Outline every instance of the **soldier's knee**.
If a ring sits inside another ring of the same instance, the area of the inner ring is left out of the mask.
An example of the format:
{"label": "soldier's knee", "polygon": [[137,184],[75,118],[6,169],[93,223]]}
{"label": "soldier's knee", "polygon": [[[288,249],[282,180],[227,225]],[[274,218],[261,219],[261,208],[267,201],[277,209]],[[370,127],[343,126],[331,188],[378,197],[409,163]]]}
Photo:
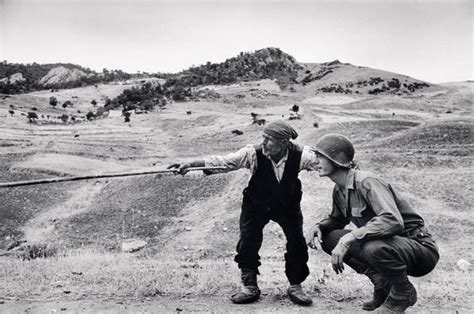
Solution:
{"label": "soldier's knee", "polygon": [[372,240],[374,241],[369,241],[362,244],[361,247],[361,253],[368,261],[377,260],[384,258],[391,257],[389,256],[393,255],[391,251],[391,247],[381,240]]}

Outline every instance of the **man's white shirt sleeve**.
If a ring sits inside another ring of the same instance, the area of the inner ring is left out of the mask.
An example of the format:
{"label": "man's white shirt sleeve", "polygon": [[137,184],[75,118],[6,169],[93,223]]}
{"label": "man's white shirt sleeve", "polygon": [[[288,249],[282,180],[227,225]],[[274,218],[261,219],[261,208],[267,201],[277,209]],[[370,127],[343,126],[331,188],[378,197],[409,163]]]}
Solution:
{"label": "man's white shirt sleeve", "polygon": [[318,165],[318,161],[315,154],[310,147],[311,146],[304,146],[302,152],[300,166],[300,171],[302,170],[313,171],[317,170],[316,167]]}
{"label": "man's white shirt sleeve", "polygon": [[205,166],[208,167],[215,167],[220,166],[225,167],[227,171],[237,170],[243,168],[250,169],[253,173],[256,168],[256,162],[257,160],[255,147],[252,145],[247,145],[241,149],[236,152],[221,156],[217,155],[209,156],[204,158]]}

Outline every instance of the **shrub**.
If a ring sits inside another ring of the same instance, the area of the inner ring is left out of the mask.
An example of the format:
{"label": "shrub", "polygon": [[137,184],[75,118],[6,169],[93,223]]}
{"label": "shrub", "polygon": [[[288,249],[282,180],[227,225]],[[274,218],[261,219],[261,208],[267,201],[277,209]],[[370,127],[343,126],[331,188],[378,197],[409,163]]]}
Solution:
{"label": "shrub", "polygon": [[50,105],[54,107],[58,104],[58,102],[56,98],[57,97],[52,97],[54,96],[50,97],[49,102]]}
{"label": "shrub", "polygon": [[95,115],[92,111],[88,111],[90,112],[87,112],[86,116],[87,120],[92,120],[95,116]]}
{"label": "shrub", "polygon": [[27,118],[28,117],[30,123],[35,123],[36,121],[37,118],[38,120],[38,115],[34,112],[28,112]]}
{"label": "shrub", "polygon": [[131,113],[127,111],[124,111],[123,114],[124,118],[124,122],[126,123],[130,122],[130,119]]}
{"label": "shrub", "polygon": [[42,244],[37,244],[27,245],[20,250],[22,251],[18,251],[17,257],[22,259],[24,260],[28,260],[40,258],[45,258],[52,257],[56,256],[58,252],[57,248],[47,244],[41,243]]}
{"label": "shrub", "polygon": [[399,89],[401,86],[400,81],[396,78],[392,78],[392,80],[387,82],[388,86],[391,88]]}
{"label": "shrub", "polygon": [[68,108],[66,107],[71,106],[74,104],[70,101],[68,100],[66,101],[62,104],[63,109],[64,108]]}
{"label": "shrub", "polygon": [[69,117],[70,116],[66,114],[62,114],[60,117],[61,120],[65,123],[68,121]]}

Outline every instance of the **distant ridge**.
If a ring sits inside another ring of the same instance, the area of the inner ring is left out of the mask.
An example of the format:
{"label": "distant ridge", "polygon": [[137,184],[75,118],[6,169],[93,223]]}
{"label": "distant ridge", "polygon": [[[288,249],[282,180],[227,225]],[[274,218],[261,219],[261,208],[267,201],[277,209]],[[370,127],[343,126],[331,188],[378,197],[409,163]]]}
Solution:
{"label": "distant ridge", "polygon": [[59,63],[43,64],[33,63],[29,64],[9,63],[6,61],[0,62],[0,79],[4,78],[16,73],[21,73],[25,79],[29,81],[34,82],[41,80],[49,71],[55,68],[62,67],[69,69],[76,69],[81,71],[87,74],[95,73],[94,71],[88,68],[83,67],[79,65],[68,63]]}
{"label": "distant ridge", "polygon": [[394,94],[401,95],[415,92],[416,90],[429,87],[431,84],[400,74],[344,63],[338,60],[322,63],[300,63],[292,56],[276,48],[269,47],[251,52],[241,52],[238,56],[228,59],[221,63],[212,63],[208,62],[204,65],[192,67],[177,74],[168,76],[168,80],[164,86],[166,88],[177,88],[184,89],[192,87],[207,85],[221,85],[266,79],[276,80],[281,89],[289,89],[293,91],[315,91],[325,93],[364,94]]}
{"label": "distant ridge", "polygon": [[[266,79],[275,80],[282,90],[287,89],[292,91],[353,94],[388,94],[399,95],[408,94],[430,86],[431,84],[403,75],[366,67],[356,66],[336,60],[323,63],[300,63],[292,56],[275,47],[269,47],[250,52],[241,52],[236,56],[219,63],[208,62],[202,65],[193,67],[174,74],[165,74],[159,73],[148,75],[167,79],[158,93],[164,93],[177,100],[182,100],[191,95],[190,88],[208,85],[222,85]],[[128,79],[133,76],[120,70],[108,70],[104,69],[102,73],[97,73],[88,68],[68,63],[44,64],[15,64],[4,61],[0,66],[0,93],[13,94],[49,88],[69,88]],[[11,79],[14,74],[16,79]]]}
{"label": "distant ridge", "polygon": [[51,88],[54,89],[71,88],[96,84],[118,80],[124,80],[129,79],[131,75],[120,70],[110,70],[104,69],[103,73],[98,73],[88,68],[83,67],[79,65],[68,63],[40,64],[35,63],[29,64],[8,63],[7,61],[0,62],[0,93],[9,94],[21,93]]}

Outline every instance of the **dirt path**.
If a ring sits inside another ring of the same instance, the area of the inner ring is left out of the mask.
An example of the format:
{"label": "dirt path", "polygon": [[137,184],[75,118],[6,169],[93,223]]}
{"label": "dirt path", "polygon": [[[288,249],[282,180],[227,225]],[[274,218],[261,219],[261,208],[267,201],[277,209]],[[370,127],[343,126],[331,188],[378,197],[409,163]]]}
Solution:
{"label": "dirt path", "polygon": [[[361,299],[348,301],[331,299],[321,296],[313,296],[313,304],[307,307],[299,306],[292,303],[285,294],[273,295],[266,294],[263,290],[261,298],[256,303],[243,305],[237,305],[232,303],[227,296],[204,295],[196,296],[161,296],[139,300],[135,299],[87,299],[66,301],[62,300],[4,300],[0,298],[0,313],[6,313],[115,313],[194,313],[198,312],[215,313],[368,313],[361,309]],[[424,302],[422,307],[418,304],[408,309],[406,313],[438,313],[455,312],[468,313],[470,310],[446,305],[441,307],[435,303]]]}
{"label": "dirt path", "polygon": [[269,296],[263,295],[257,303],[244,305],[238,305],[231,303],[227,297],[217,296],[186,296],[182,297],[178,296],[161,296],[153,299],[149,298],[145,300],[125,300],[121,299],[111,300],[87,300],[65,301],[58,300],[48,301],[5,301],[0,304],[0,312],[5,313],[56,313],[60,312],[71,313],[180,313],[193,313],[197,312],[218,313],[267,313],[271,312],[288,313],[313,313],[323,309],[327,309],[328,301],[320,300],[311,307],[302,307],[295,305],[284,296]]}

